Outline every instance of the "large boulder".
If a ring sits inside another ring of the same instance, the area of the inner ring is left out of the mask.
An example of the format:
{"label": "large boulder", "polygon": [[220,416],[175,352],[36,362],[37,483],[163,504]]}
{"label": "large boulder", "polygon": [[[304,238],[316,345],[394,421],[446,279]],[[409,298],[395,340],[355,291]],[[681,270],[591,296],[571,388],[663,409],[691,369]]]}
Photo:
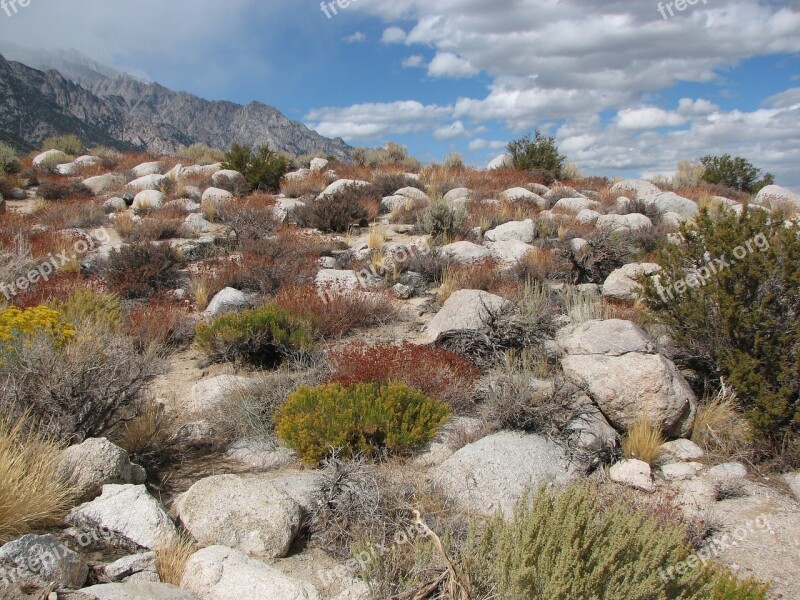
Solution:
{"label": "large boulder", "polygon": [[697,401],[687,382],[672,362],[656,352],[651,341],[642,329],[628,321],[610,320],[606,321],[591,321],[568,327],[558,332],[556,339],[558,344],[566,354],[562,360],[562,368],[566,377],[586,391],[612,425],[620,431],[626,431],[631,424],[643,417],[660,426],[668,437],[686,437],[691,433]]}
{"label": "large boulder", "polygon": [[462,187],[460,188],[455,188],[448,191],[443,197],[443,201],[450,206],[453,206],[461,204],[466,204],[470,199],[473,193],[469,188]]}
{"label": "large boulder", "polygon": [[510,241],[489,242],[484,245],[488,248],[493,257],[503,268],[508,269],[515,267],[530,251],[534,250],[534,247],[521,241],[509,240]]}
{"label": "large boulder", "polygon": [[653,207],[661,213],[676,213],[684,220],[692,219],[700,209],[694,201],[678,195],[673,192],[663,192],[645,200],[645,204]]}
{"label": "large boulder", "polygon": [[146,162],[136,166],[131,169],[131,173],[135,179],[151,175],[159,175],[163,174],[164,164],[160,162],[157,161],[153,162]]}
{"label": "large boulder", "polygon": [[653,275],[661,270],[660,266],[654,263],[630,263],[615,270],[607,277],[603,284],[603,289],[602,293],[605,298],[622,301],[634,301],[638,299],[642,287],[636,282],[640,277]]}
{"label": "large boulder", "polygon": [[514,305],[502,297],[478,290],[460,290],[453,293],[445,302],[441,310],[436,314],[427,327],[426,332],[430,339],[435,340],[440,334],[451,331],[466,330],[479,330],[483,328],[491,314],[495,314],[511,310]]}
{"label": "large boulder", "polygon": [[145,190],[136,194],[132,205],[133,210],[136,211],[149,210],[159,208],[162,204],[165,198],[163,192],[156,190]]}
{"label": "large boulder", "polygon": [[69,162],[69,158],[63,151],[52,149],[39,154],[32,161],[33,166],[38,167],[54,166],[58,164]]}
{"label": "large boulder", "polygon": [[772,208],[782,208],[787,206],[800,209],[800,196],[788,189],[777,185],[769,185],[762,188],[757,194],[754,200],[756,205]]}
{"label": "large boulder", "polygon": [[440,248],[440,255],[444,258],[456,264],[462,265],[480,262],[491,258],[491,252],[486,248],[468,241],[460,241],[445,245]]}
{"label": "large boulder", "polygon": [[216,294],[209,303],[205,311],[207,317],[214,318],[226,313],[244,310],[250,307],[250,301],[245,293],[234,288],[227,287]]}
{"label": "large boulder", "polygon": [[661,190],[656,186],[648,181],[636,179],[629,179],[618,182],[611,187],[611,192],[617,194],[635,199],[651,199],[661,193]]}
{"label": "large boulder", "polygon": [[170,180],[166,175],[161,175],[156,174],[152,175],[147,175],[133,180],[126,185],[127,190],[135,193],[147,190],[160,190],[169,184]]}
{"label": "large boulder", "polygon": [[518,241],[527,244],[531,244],[536,236],[536,230],[535,225],[532,219],[527,219],[523,221],[512,221],[504,223],[493,229],[486,232],[485,237],[489,242]]}
{"label": "large boulder", "polygon": [[301,509],[295,501],[265,478],[230,475],[218,475],[197,481],[176,503],[176,513],[185,527],[200,544],[223,544],[249,554],[277,558],[286,556],[299,530],[301,518]]}
{"label": "large boulder", "polygon": [[90,189],[95,196],[101,195],[111,190],[117,190],[122,188],[126,184],[126,179],[123,175],[112,173],[108,173],[106,174],[100,175],[88,178],[83,180],[83,185]]}
{"label": "large boulder", "polygon": [[423,191],[417,188],[413,187],[405,187],[398,190],[393,194],[397,196],[402,196],[408,199],[415,200],[421,202],[429,202],[430,200],[429,196]]}
{"label": "large boulder", "polygon": [[503,154],[499,155],[490,161],[487,166],[487,170],[495,170],[505,168],[509,168],[513,166],[513,157],[509,154]]}
{"label": "large boulder", "polygon": [[43,588],[54,583],[59,588],[80,588],[86,581],[89,570],[87,565],[80,555],[63,545],[51,534],[45,535],[25,535],[0,547],[0,581],[5,580],[11,581],[20,587]]}
{"label": "large boulder", "polygon": [[559,209],[569,213],[576,214],[584,210],[599,210],[601,206],[600,202],[586,198],[577,197],[575,198],[562,198],[557,201],[553,207],[553,209]]}
{"label": "large boulder", "polygon": [[579,467],[577,461],[571,460],[564,448],[555,442],[543,436],[504,431],[491,435],[458,450],[432,471],[433,482],[439,485],[465,509],[485,514],[492,514],[501,509],[505,515],[511,515],[515,505],[527,489],[534,489],[543,484],[564,484],[576,478]]}
{"label": "large boulder", "polygon": [[233,200],[233,194],[226,190],[214,187],[209,187],[202,193],[202,202],[225,202]]}
{"label": "large boulder", "polygon": [[215,545],[200,550],[188,558],[181,583],[181,586],[203,600],[321,600],[320,594],[311,584],[297,580],[262,562],[251,558],[235,549],[219,545]]}
{"label": "large boulder", "polygon": [[127,452],[104,438],[90,438],[80,444],[69,447],[63,451],[58,469],[59,475],[69,481],[74,487],[78,501],[88,501],[100,494],[103,486],[107,484],[144,484],[146,479],[146,473],[141,466],[131,463]]}
{"label": "large boulder", "polygon": [[169,544],[177,538],[178,534],[175,526],[160,503],[149,495],[144,485],[124,485],[108,484],[103,487],[101,496],[72,510],[66,517],[66,522],[88,534],[136,550],[142,548],[150,550]]}
{"label": "large boulder", "polygon": [[248,189],[248,185],[244,176],[237,171],[229,169],[223,169],[212,174],[212,182],[215,187],[227,189],[227,186],[232,186],[244,190]]}
{"label": "large boulder", "polygon": [[645,215],[637,213],[629,213],[631,214],[619,215],[613,214],[600,216],[596,221],[596,228],[604,230],[615,231],[619,233],[626,233],[649,230],[653,228],[653,224],[650,218]]}
{"label": "large boulder", "polygon": [[500,193],[498,197],[500,201],[510,202],[521,201],[527,201],[532,202],[541,208],[546,208],[547,204],[546,200],[537,194],[525,188],[519,187],[514,187],[506,190]]}
{"label": "large boulder", "polygon": [[223,169],[221,162],[208,165],[195,165],[184,168],[177,173],[177,177],[178,181],[184,181],[188,179],[202,179],[211,178],[213,174]]}
{"label": "large boulder", "polygon": [[314,172],[321,172],[327,169],[329,163],[328,159],[316,157],[318,158],[313,158],[310,162],[310,170]]}
{"label": "large boulder", "polygon": [[330,184],[318,197],[320,199],[327,196],[335,195],[350,186],[361,187],[371,186],[371,184],[365,181],[345,179],[340,179]]}
{"label": "large boulder", "polygon": [[204,600],[191,592],[169,584],[150,582],[130,582],[126,583],[111,583],[94,585],[79,591],[96,600]]}

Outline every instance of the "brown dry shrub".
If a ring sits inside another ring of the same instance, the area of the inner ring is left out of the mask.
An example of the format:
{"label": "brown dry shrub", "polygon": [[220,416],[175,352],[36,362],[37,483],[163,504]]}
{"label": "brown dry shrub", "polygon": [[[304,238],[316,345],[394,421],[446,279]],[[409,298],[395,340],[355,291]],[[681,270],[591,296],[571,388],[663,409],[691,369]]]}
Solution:
{"label": "brown dry shrub", "polygon": [[287,179],[284,177],[281,182],[280,190],[286,197],[293,198],[298,198],[312,194],[316,196],[322,192],[329,184],[327,177],[324,172],[313,172],[306,177],[298,180],[294,179]]}

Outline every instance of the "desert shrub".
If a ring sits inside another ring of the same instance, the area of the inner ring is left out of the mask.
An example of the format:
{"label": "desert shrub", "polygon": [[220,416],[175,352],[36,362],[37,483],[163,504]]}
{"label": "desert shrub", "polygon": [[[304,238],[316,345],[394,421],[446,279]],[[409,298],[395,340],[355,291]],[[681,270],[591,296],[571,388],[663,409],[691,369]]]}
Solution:
{"label": "desert shrub", "polygon": [[425,233],[431,235],[436,244],[444,244],[449,242],[457,235],[468,218],[467,210],[462,206],[454,208],[442,201],[434,201],[422,215],[419,224],[419,228]]}
{"label": "desert shrub", "polygon": [[218,205],[216,211],[216,220],[230,227],[233,231],[236,238],[237,245],[241,248],[247,240],[259,240],[274,234],[279,223],[275,213],[275,198],[263,195],[253,195],[233,202],[225,202]]}
{"label": "desert shrub", "polygon": [[347,232],[353,224],[364,226],[379,213],[380,201],[377,189],[372,186],[363,186],[351,184],[335,194],[325,196],[319,199],[311,200],[304,206],[294,212],[297,223],[302,227],[316,228],[324,232]]}
{"label": "desert shrub", "polygon": [[240,361],[268,367],[276,366],[289,354],[309,347],[311,343],[311,333],[307,323],[275,305],[269,305],[262,308],[227,314],[218,317],[209,322],[197,325],[195,341],[199,349],[206,353],[210,359],[217,362]]}
{"label": "desert shrub", "polygon": [[528,134],[519,139],[508,143],[507,150],[512,158],[512,163],[515,168],[525,170],[532,170],[539,169],[548,171],[559,177],[566,158],[559,153],[554,137],[544,135],[537,129],[533,138]]}
{"label": "desert shrub", "polygon": [[574,181],[581,180],[583,176],[578,166],[573,162],[565,162],[561,168],[559,175],[561,179]]}
{"label": "desert shrub", "polygon": [[53,344],[51,340],[41,336],[16,341],[3,353],[3,363],[0,368],[0,408],[18,416],[26,412],[48,433],[61,439],[79,441],[89,437],[100,437],[130,417],[129,409],[139,398],[143,390],[161,371],[161,357],[154,351],[138,353],[129,338],[100,327],[85,327],[65,345]]}
{"label": "desert shrub", "polygon": [[254,149],[250,146],[238,144],[233,144],[230,151],[226,152],[222,168],[233,170],[242,174],[252,189],[268,191],[278,191],[282,177],[290,169],[290,163],[287,158],[270,150],[267,144]]}
{"label": "desert shrub", "polygon": [[44,181],[39,187],[37,193],[39,197],[49,201],[63,200],[70,196],[70,190],[68,185],[49,181]]}
{"label": "desert shrub", "polygon": [[629,427],[621,442],[622,451],[624,456],[629,459],[637,459],[653,465],[660,455],[660,447],[666,440],[663,435],[661,428],[645,416],[635,420]]}
{"label": "desert shrub", "polygon": [[464,168],[463,156],[457,152],[453,152],[446,155],[443,164],[445,168],[452,169],[460,169]]}
{"label": "desert shrub", "polygon": [[705,450],[706,454],[713,459],[722,461],[739,460],[748,455],[753,441],[752,429],[746,419],[742,416],[740,406],[734,391],[724,381],[717,393],[702,401],[698,408],[691,437],[692,441]]}
{"label": "desert shrub", "polygon": [[409,156],[407,148],[394,142],[390,142],[383,148],[356,148],[351,151],[351,157],[356,164],[367,166],[373,168],[391,166],[401,166],[405,171],[414,172],[418,172],[422,165],[418,159]]}
{"label": "desert shrub", "polygon": [[548,281],[568,281],[573,267],[568,259],[569,253],[561,248],[553,248],[535,247],[524,255],[514,270],[521,281],[530,280],[543,282]]}
{"label": "desert shrub", "polygon": [[794,230],[786,227],[781,219],[772,219],[763,211],[744,210],[740,216],[730,210],[714,215],[702,209],[693,223],[684,225],[681,230],[685,243],[682,247],[670,246],[661,251],[655,260],[664,268],[658,279],[646,278],[643,282],[644,296],[655,320],[668,326],[675,336],[679,361],[694,368],[712,389],[721,376],[731,386],[758,438],[777,448],[784,436],[796,435],[800,421],[800,378],[796,358],[800,348],[800,297],[795,286],[800,279],[800,240]]}
{"label": "desert shrub", "polygon": [[410,178],[403,173],[388,173],[380,172],[375,175],[372,180],[373,185],[377,188],[377,194],[381,197],[391,196],[397,191],[406,187],[413,187],[424,191],[424,187],[420,182],[415,179]]}
{"label": "desert shrub", "polygon": [[447,265],[443,271],[441,278],[441,286],[437,296],[437,301],[442,305],[454,292],[465,289],[472,289],[486,291],[495,291],[507,278],[498,268],[497,260],[487,259],[482,261],[461,265]]}
{"label": "desert shrub", "polygon": [[700,163],[706,168],[702,176],[703,181],[713,184],[721,184],[736,189],[756,194],[761,188],[774,183],[773,174],[767,173],[760,178],[762,172],[746,159],[742,157],[731,157],[728,153],[721,156],[706,155],[700,159]]}
{"label": "desert shrub", "polygon": [[60,313],[66,321],[73,323],[80,327],[87,324],[100,326],[113,331],[118,330],[122,323],[122,306],[118,295],[114,293],[102,293],[86,288],[77,290],[64,301],[55,301],[51,306]]}
{"label": "desert shrub", "polygon": [[636,198],[627,203],[624,208],[618,211],[618,214],[642,214],[648,217],[654,224],[658,224],[663,219],[663,214],[653,203],[649,203],[640,198]]}
{"label": "desert shrub", "polygon": [[360,382],[386,383],[390,381],[401,381],[431,397],[445,402],[458,412],[472,408],[475,383],[480,375],[478,368],[466,358],[445,350],[425,347],[406,342],[401,344],[379,344],[370,346],[362,343],[354,343],[341,346],[329,352],[328,359],[333,375],[330,381],[347,385]]}
{"label": "desert shrub", "polygon": [[612,304],[606,303],[598,292],[579,291],[575,286],[569,285],[562,290],[560,296],[560,304],[563,314],[569,317],[572,324],[577,324],[592,320],[604,320],[621,318],[620,311]]}
{"label": "desert shrub", "polygon": [[357,291],[347,292],[327,292],[320,294],[314,285],[297,286],[289,284],[276,295],[275,302],[278,306],[297,316],[309,320],[316,336],[323,338],[336,338],[341,337],[357,328],[384,325],[397,317],[397,310],[391,298],[386,293]]}
{"label": "desert shrub", "polygon": [[151,298],[146,303],[133,306],[127,313],[124,324],[124,330],[132,339],[136,348],[143,351],[152,345],[170,348],[179,348],[187,346],[194,336],[194,323],[190,317],[186,308],[168,301],[158,298]]}
{"label": "desert shrub", "polygon": [[82,141],[75,134],[68,134],[59,136],[51,136],[43,141],[42,150],[58,150],[67,155],[73,156],[77,156],[84,153],[86,149]]}
{"label": "desert shrub", "polygon": [[[73,324],[65,321],[61,313],[57,310],[44,306],[33,307],[22,310],[12,306],[0,310],[0,342],[6,343],[5,351],[13,351],[15,342],[27,343],[31,338],[45,337],[49,343],[57,347],[62,347],[67,344],[75,337],[76,331]],[[0,346],[0,357],[4,354]]]}
{"label": "desert shrub", "polygon": [[105,270],[106,277],[113,288],[122,298],[148,298],[159,292],[176,287],[179,270],[184,262],[171,246],[146,243],[136,243],[117,250],[111,250]]}
{"label": "desert shrub", "polygon": [[59,474],[62,448],[52,440],[43,438],[36,433],[34,424],[30,423],[26,413],[11,418],[6,411],[0,419],[0,481],[4,482],[0,488],[0,545],[41,528],[56,526],[60,524],[73,499],[73,493],[69,485]]}
{"label": "desert shrub", "polygon": [[276,431],[279,437],[297,452],[306,463],[316,464],[329,455],[332,449],[340,450],[343,456],[363,455],[371,456],[408,454],[428,443],[451,414],[447,405],[399,382],[392,382],[387,384],[359,383],[345,387],[338,384],[326,384],[315,388],[300,387],[275,414]]}
{"label": "desert shrub", "polygon": [[572,284],[594,283],[602,284],[613,271],[632,261],[639,251],[634,243],[627,237],[618,233],[605,230],[599,230],[587,239],[589,246],[588,250],[579,256],[572,252],[569,253],[569,259],[572,265]]}
{"label": "desert shrub", "polygon": [[0,175],[20,172],[21,165],[15,151],[11,147],[0,141]]}
{"label": "desert shrub", "polygon": [[120,152],[112,148],[104,146],[96,146],[90,150],[90,155],[99,158],[101,161],[101,166],[108,170],[113,170],[118,166],[122,156]]}
{"label": "desert shrub", "polygon": [[479,414],[491,431],[516,430],[556,435],[568,418],[565,405],[558,396],[555,384],[541,381],[550,374],[546,359],[541,359],[530,352],[519,353],[509,352],[501,365],[490,370],[478,383],[477,396],[480,401]]}
{"label": "desert shrub", "polygon": [[671,181],[671,187],[674,189],[689,187],[696,187],[701,184],[706,168],[701,164],[688,161],[679,161],[676,172]]}
{"label": "desert shrub", "polygon": [[[133,242],[150,242],[165,241],[178,238],[190,238],[195,236],[184,227],[184,221],[180,218],[160,218],[146,217],[136,221],[128,234],[123,236],[126,239]],[[124,231],[124,227],[117,230],[122,234]],[[120,220],[116,219],[115,225]]]}
{"label": "desert shrub", "polygon": [[316,196],[326,189],[330,182],[324,172],[313,172],[302,178],[295,178],[289,179],[284,177],[281,182],[281,191],[286,197],[293,198],[300,198],[306,196]]}
{"label": "desert shrub", "polygon": [[314,353],[309,353],[301,356],[290,355],[285,362],[274,370],[261,372],[254,377],[252,384],[231,386],[223,402],[213,409],[208,416],[216,432],[225,440],[255,439],[263,443],[276,444],[274,416],[278,408],[284,404],[289,395],[302,386],[315,386],[321,383],[327,371],[322,358]]}
{"label": "desert shrub", "polygon": [[187,147],[183,145],[179,147],[176,153],[176,157],[187,160],[196,165],[208,165],[223,161],[227,158],[223,150],[212,148],[203,143],[195,143]]}
{"label": "desert shrub", "polygon": [[584,484],[571,486],[564,491],[541,489],[531,498],[526,496],[519,503],[511,520],[507,521],[499,515],[491,521],[468,554],[470,571],[481,592],[494,592],[494,597],[502,599],[523,598],[557,600],[624,599],[668,599],[712,597],[712,590],[730,586],[730,598],[748,598],[741,594],[750,584],[738,584],[728,578],[721,584],[721,573],[699,566],[665,581],[660,575],[668,566],[680,563],[690,556],[686,527],[678,523],[663,522],[651,513],[631,506],[627,501],[616,499],[605,506],[595,487]]}

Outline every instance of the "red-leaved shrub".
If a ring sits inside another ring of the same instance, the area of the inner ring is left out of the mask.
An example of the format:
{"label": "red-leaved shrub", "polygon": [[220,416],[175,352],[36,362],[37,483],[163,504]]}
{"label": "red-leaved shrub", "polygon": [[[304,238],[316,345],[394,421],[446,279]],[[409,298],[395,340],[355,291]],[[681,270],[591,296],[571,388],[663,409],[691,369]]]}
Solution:
{"label": "red-leaved shrub", "polygon": [[314,285],[297,286],[297,284],[284,287],[277,295],[275,301],[277,305],[295,315],[311,319],[315,334],[323,338],[338,338],[360,327],[369,327],[384,324],[396,318],[397,310],[391,298],[386,293],[378,292],[369,293],[360,291],[345,292],[320,295]]}
{"label": "red-leaved shrub", "polygon": [[419,346],[409,342],[399,344],[388,344],[368,345],[364,343],[353,343],[340,346],[329,353],[328,358],[334,374],[330,381],[340,383],[345,386],[359,382],[376,382],[401,381],[431,397],[444,401],[457,411],[468,411],[473,405],[473,388],[480,375],[478,367],[468,359],[443,349]]}

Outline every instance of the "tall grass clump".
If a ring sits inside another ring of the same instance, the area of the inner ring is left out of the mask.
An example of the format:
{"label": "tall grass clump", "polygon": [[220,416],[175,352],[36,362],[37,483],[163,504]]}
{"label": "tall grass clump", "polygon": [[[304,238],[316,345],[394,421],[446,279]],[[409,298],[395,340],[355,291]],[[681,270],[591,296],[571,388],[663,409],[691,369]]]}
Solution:
{"label": "tall grass clump", "polygon": [[10,417],[5,410],[0,418],[0,504],[0,545],[42,527],[58,525],[71,505],[73,493],[68,483],[58,475],[60,460],[61,447],[51,440],[40,437],[31,426],[28,413],[16,418]]}
{"label": "tall grass clump", "polygon": [[643,416],[637,419],[629,428],[621,443],[624,456],[630,459],[637,459],[652,465],[656,461],[659,455],[661,446],[666,440],[663,435],[661,428],[651,422],[648,418]]}

